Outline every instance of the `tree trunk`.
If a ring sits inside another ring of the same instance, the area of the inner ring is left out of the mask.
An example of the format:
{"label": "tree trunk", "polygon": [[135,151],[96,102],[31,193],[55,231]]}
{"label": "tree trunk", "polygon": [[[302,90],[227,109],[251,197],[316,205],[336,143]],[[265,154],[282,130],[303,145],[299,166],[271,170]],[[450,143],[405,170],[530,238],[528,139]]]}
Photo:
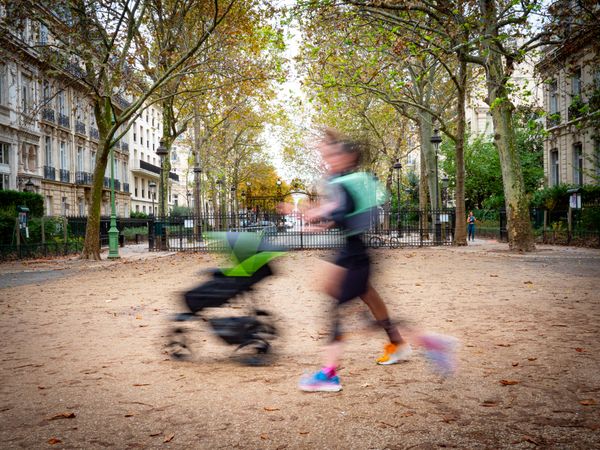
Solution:
{"label": "tree trunk", "polygon": [[[424,163],[421,163],[420,166],[419,189],[419,209],[421,212],[421,218],[422,218],[420,226],[422,227],[424,238],[429,239],[429,226],[428,215],[426,211],[431,208],[428,208],[429,193],[428,186],[428,177],[426,168]],[[422,145],[421,148],[421,161],[425,160],[424,159],[424,150]]]}
{"label": "tree trunk", "polygon": [[499,152],[503,181],[507,219],[507,227],[509,248],[514,251],[534,251],[535,247],[529,212],[529,202],[525,190],[520,159],[517,148],[515,135],[512,123],[512,106],[507,102],[493,109],[492,114],[495,132],[494,141]]}
{"label": "tree trunk", "polygon": [[514,108],[508,97],[507,83],[510,78],[510,66],[505,70],[503,56],[496,43],[499,38],[496,25],[497,21],[496,0],[481,0],[480,4],[483,20],[487,28],[486,33],[490,36],[481,43],[487,56],[487,61],[485,66],[488,95],[488,101],[491,111],[495,133],[494,142],[499,153],[503,182],[507,220],[507,225],[509,248],[514,251],[531,251],[535,249],[534,238],[529,213],[529,203],[525,190],[520,159],[516,143],[516,138],[512,120],[512,113]]}
{"label": "tree trunk", "polygon": [[110,142],[113,138],[112,109],[109,97],[96,102],[94,106],[94,111],[99,133],[99,140],[97,149],[91,194],[91,201],[89,206],[84,244],[80,258],[83,259],[100,260],[100,229],[101,207],[103,192],[104,179],[110,150]]}
{"label": "tree trunk", "polygon": [[459,69],[458,76],[459,86],[457,86],[457,133],[455,145],[456,182],[455,191],[455,201],[456,205],[455,212],[456,216],[455,220],[454,245],[463,246],[467,245],[466,215],[464,195],[465,189],[464,185],[465,179],[464,147],[465,141],[465,123],[466,121],[465,112],[467,77],[467,63],[459,56]]}
{"label": "tree trunk", "polygon": [[419,127],[421,148],[422,164],[427,174],[426,178],[430,202],[430,210],[437,210],[439,192],[436,186],[436,155],[434,147],[431,143],[432,129],[432,116],[427,112],[420,110],[418,114],[419,116]]}

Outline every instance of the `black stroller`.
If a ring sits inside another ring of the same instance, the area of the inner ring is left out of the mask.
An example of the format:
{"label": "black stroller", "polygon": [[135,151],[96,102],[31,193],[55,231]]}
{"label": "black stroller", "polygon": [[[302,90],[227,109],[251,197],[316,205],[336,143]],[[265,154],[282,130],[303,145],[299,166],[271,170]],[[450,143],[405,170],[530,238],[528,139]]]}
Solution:
{"label": "black stroller", "polygon": [[193,320],[202,320],[208,323],[215,335],[229,345],[235,345],[237,350],[244,348],[254,351],[242,359],[244,363],[252,365],[265,364],[270,348],[270,341],[276,337],[277,331],[270,314],[265,310],[254,309],[248,315],[213,318],[204,318],[201,313],[208,308],[218,308],[241,296],[249,294],[257,283],[273,274],[269,262],[285,253],[265,244],[261,234],[246,232],[211,233],[211,245],[230,254],[233,263],[232,267],[211,270],[212,278],[184,294],[184,301],[188,311],[176,315],[174,319],[179,324],[173,328],[167,348],[168,353],[175,359],[186,359],[192,356],[186,329],[182,323]]}

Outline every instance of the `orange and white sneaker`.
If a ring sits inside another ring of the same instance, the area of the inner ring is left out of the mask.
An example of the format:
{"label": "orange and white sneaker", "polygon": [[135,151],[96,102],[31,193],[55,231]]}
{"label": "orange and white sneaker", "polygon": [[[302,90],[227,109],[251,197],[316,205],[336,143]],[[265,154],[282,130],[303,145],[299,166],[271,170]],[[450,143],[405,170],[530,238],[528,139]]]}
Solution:
{"label": "orange and white sneaker", "polygon": [[384,354],[376,360],[378,364],[383,365],[388,365],[395,364],[399,362],[408,360],[412,353],[412,347],[407,343],[400,345],[389,343],[384,347]]}

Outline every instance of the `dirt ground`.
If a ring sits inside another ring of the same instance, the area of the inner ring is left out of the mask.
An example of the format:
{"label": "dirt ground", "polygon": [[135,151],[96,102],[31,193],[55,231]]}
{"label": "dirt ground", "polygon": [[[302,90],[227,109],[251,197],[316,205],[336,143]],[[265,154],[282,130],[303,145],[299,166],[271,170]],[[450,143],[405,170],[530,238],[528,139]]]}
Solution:
{"label": "dirt ground", "polygon": [[[377,366],[374,362],[386,340],[382,331],[366,332],[360,304],[350,308],[347,324],[349,332],[341,375],[342,393],[301,393],[296,386],[302,373],[319,368],[321,346],[326,342],[328,298],[318,292],[319,261],[327,252],[292,252],[277,262],[278,275],[264,281],[254,296],[254,303],[276,314],[281,335],[273,343],[277,355],[269,367],[245,367],[231,357],[233,348],[218,341],[201,321],[189,325],[196,353],[192,361],[173,361],[164,353],[173,313],[181,311],[180,295],[205,277],[200,270],[217,265],[215,257],[197,254],[182,254],[94,263],[69,260],[0,264],[0,336],[3,345],[0,367],[0,448],[233,448],[432,449],[442,447],[469,449],[525,448],[580,449],[600,448],[600,251],[545,246],[530,254],[510,254],[502,244],[484,244],[463,248],[377,250],[375,283],[396,318],[405,318],[427,330],[453,335],[460,340],[458,374],[445,380],[436,375],[418,350],[410,361],[392,366]],[[215,314],[241,314],[247,299]]]}

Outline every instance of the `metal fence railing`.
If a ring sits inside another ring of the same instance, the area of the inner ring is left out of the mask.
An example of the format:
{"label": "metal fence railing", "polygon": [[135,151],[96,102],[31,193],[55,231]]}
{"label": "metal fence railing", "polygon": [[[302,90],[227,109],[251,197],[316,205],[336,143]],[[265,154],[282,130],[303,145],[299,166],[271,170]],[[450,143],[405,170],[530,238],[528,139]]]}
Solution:
{"label": "metal fence railing", "polygon": [[[225,231],[263,232],[268,243],[291,250],[340,248],[344,242],[343,232],[338,229],[319,230],[313,225],[307,223],[303,214],[286,215],[263,213],[258,216],[250,214],[226,215],[210,214],[199,216],[173,217],[150,219],[148,223],[148,241],[150,250],[192,251],[210,251],[215,248],[209,239],[210,232]],[[370,230],[364,234],[365,243],[372,248],[386,247],[390,248],[447,245],[452,244],[455,219],[453,210],[427,211],[409,209],[391,213],[381,210],[375,216]]]}

